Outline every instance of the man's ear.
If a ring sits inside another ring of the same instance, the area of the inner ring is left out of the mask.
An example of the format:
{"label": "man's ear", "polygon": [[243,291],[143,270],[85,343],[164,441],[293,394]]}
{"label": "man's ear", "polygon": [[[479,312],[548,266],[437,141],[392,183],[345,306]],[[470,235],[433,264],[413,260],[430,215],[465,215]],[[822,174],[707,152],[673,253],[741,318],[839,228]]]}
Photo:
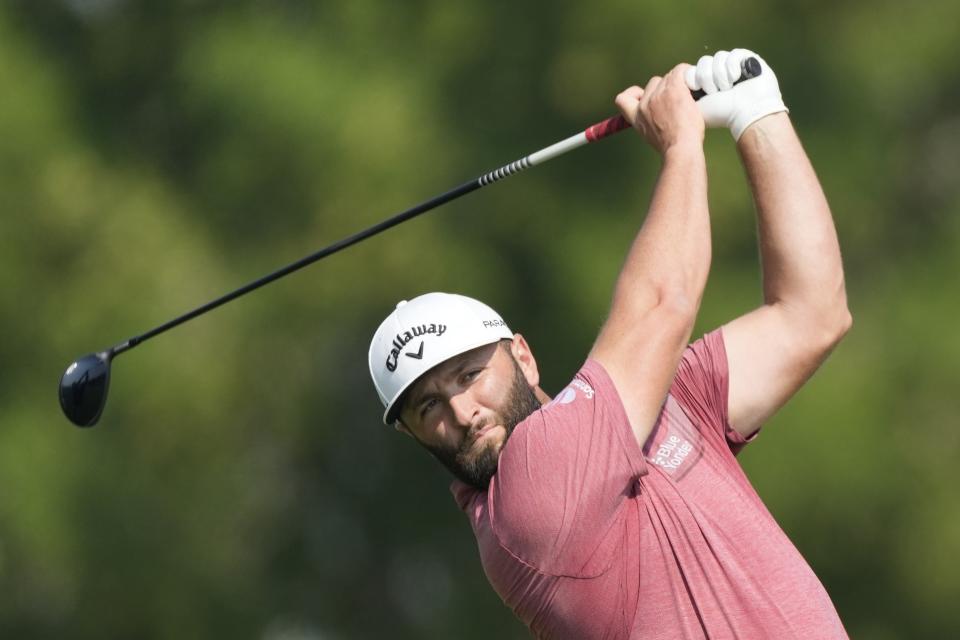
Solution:
{"label": "man's ear", "polygon": [[394,423],[395,430],[413,438],[414,436],[408,427],[398,418]]}
{"label": "man's ear", "polygon": [[525,339],[521,334],[518,333],[513,336],[510,351],[524,375],[527,382],[531,387],[536,388],[539,384],[540,379],[537,364],[531,349]]}

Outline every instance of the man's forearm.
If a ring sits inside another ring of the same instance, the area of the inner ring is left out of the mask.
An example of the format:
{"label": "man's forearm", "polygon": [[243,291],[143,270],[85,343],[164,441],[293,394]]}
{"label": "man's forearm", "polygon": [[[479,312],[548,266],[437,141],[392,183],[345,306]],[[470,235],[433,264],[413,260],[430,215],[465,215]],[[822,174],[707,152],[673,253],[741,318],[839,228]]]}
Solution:
{"label": "man's forearm", "polygon": [[705,285],[711,258],[710,229],[707,202],[707,181],[704,154],[701,146],[690,145],[670,149],[665,155],[646,219],[631,248],[617,283],[614,303],[649,309],[663,301],[665,296],[678,296],[680,304],[687,300],[695,314]]}
{"label": "man's forearm", "polygon": [[781,305],[802,316],[824,322],[845,324],[848,316],[840,249],[829,206],[815,173],[786,113],[767,116],[750,127],[739,140],[738,149],[745,165],[757,207],[765,302],[769,305]]}

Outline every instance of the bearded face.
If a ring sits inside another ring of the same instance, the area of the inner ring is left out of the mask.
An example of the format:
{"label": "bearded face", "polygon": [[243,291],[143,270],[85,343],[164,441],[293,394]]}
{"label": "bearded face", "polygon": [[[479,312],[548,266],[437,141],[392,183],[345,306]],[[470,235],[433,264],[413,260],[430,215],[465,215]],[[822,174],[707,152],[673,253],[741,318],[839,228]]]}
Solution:
{"label": "bearded face", "polygon": [[500,453],[516,425],[542,406],[509,347],[510,341],[503,341],[500,348],[495,344],[476,349],[451,360],[432,371],[416,384],[401,414],[403,423],[414,437],[456,477],[465,483],[479,489],[486,489],[497,470]]}

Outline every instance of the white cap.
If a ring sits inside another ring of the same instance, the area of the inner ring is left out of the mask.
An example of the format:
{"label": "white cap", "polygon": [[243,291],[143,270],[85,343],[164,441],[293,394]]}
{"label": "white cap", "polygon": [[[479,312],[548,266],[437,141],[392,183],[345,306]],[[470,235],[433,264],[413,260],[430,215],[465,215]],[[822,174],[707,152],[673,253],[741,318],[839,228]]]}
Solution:
{"label": "white cap", "polygon": [[453,357],[475,348],[514,336],[500,315],[488,306],[474,299],[460,295],[436,292],[422,295],[409,301],[401,301],[393,312],[383,321],[372,339],[368,356],[370,372],[378,394],[385,407],[383,419],[386,424],[392,424],[397,418],[395,404],[402,393],[431,368]]}

